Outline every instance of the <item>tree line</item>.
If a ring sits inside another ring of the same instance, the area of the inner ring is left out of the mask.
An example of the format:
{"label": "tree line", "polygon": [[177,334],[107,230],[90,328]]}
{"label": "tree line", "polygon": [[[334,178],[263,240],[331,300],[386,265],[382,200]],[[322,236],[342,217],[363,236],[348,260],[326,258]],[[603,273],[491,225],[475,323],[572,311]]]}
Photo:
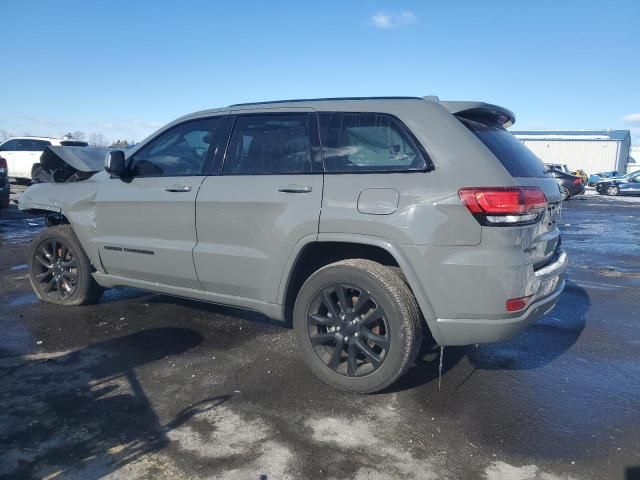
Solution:
{"label": "tree line", "polygon": [[[86,140],[90,146],[98,147],[119,148],[128,148],[136,144],[136,142],[124,139],[117,139],[110,142],[102,132],[93,132],[87,135],[84,131],[75,131],[73,132],[68,132],[63,136],[70,139],[81,140],[81,141]],[[0,143],[11,137],[18,136],[14,133],[0,128]],[[31,132],[24,132],[22,136],[32,136]]]}

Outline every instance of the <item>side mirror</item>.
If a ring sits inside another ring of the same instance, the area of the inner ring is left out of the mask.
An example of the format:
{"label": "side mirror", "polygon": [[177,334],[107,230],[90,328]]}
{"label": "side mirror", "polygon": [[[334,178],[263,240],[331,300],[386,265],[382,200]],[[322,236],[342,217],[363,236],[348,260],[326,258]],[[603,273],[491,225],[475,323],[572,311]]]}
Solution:
{"label": "side mirror", "polygon": [[118,177],[126,175],[126,168],[124,152],[120,150],[115,150],[110,152],[106,155],[105,164],[105,170],[109,173]]}

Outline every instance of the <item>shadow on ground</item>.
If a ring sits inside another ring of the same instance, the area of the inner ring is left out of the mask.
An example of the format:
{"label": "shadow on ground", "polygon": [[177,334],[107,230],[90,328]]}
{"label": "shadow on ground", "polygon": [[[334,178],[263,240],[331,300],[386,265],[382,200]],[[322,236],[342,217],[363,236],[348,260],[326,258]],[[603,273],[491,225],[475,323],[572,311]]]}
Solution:
{"label": "shadow on ground", "polygon": [[228,395],[204,399],[184,410],[168,423],[162,424],[154,411],[136,374],[135,369],[169,356],[180,355],[202,343],[202,336],[194,330],[182,328],[156,328],[97,343],[77,351],[57,355],[3,358],[0,364],[3,387],[0,393],[0,450],[2,454],[0,465],[0,478],[41,478],[53,475],[67,476],[66,465],[74,465],[74,471],[81,470],[80,478],[97,479],[167,445],[167,433],[186,422],[195,415],[217,407],[227,400]]}
{"label": "shadow on ground", "polygon": [[[477,370],[520,370],[540,368],[559,357],[576,343],[585,326],[587,312],[591,304],[588,292],[569,281],[554,310],[529,327],[519,335],[510,341],[476,346],[460,347],[447,347],[444,351],[442,370],[443,375],[460,363],[466,356],[473,367],[467,376],[456,387],[456,391],[470,379]],[[395,392],[410,389],[439,380],[439,358],[440,350],[431,337],[425,339],[419,356],[415,366],[408,371],[406,375],[384,392]]]}

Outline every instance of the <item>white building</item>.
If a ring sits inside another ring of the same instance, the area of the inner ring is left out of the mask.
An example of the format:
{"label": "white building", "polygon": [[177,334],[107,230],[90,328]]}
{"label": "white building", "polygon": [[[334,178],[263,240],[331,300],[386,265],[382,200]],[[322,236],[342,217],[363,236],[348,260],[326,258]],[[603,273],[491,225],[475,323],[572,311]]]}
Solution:
{"label": "white building", "polygon": [[631,144],[630,130],[586,130],[584,131],[512,131],[512,133],[540,158],[546,163],[566,164],[571,171],[581,169],[589,174],[608,171],[615,171],[626,174]]}
{"label": "white building", "polygon": [[631,173],[629,172],[640,170],[640,146],[633,145],[635,146],[631,146],[630,156],[630,160],[627,166],[627,172]]}

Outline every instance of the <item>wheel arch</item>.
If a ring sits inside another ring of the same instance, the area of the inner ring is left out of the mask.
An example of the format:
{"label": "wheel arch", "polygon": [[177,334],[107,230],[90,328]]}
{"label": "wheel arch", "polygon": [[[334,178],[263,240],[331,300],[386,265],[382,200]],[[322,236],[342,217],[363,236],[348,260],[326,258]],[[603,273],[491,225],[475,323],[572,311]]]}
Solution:
{"label": "wheel arch", "polygon": [[411,265],[399,248],[384,238],[366,235],[352,234],[320,234],[307,237],[300,241],[290,256],[281,279],[278,296],[278,302],[284,306],[284,316],[287,321],[291,320],[293,305],[298,291],[308,276],[319,268],[327,264],[350,258],[363,258],[375,261],[384,265],[399,269],[405,280],[414,294],[428,327],[436,342],[443,340],[437,325],[436,316],[430,301]]}

